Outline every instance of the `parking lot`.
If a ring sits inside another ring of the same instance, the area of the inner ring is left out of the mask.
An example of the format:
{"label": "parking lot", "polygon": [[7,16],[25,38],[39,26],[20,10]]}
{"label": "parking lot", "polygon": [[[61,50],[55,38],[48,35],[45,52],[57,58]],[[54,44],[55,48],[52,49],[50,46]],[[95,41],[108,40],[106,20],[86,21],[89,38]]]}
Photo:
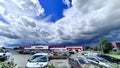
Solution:
{"label": "parking lot", "polygon": [[[25,68],[25,67],[27,63],[27,60],[33,55],[25,54],[19,54],[15,52],[13,55],[15,65],[16,64],[17,64],[16,68]],[[70,68],[71,64],[70,66],[69,63],[68,59],[54,59],[53,61],[53,59],[49,61],[49,65],[53,64],[56,68]],[[81,52],[76,54],[72,54],[70,57],[70,58],[74,58],[76,61],[76,58],[81,57],[85,57],[86,56],[86,52],[88,53],[88,57],[91,58],[89,57],[95,55],[98,53],[90,53],[86,51],[83,51],[85,52]],[[73,66],[74,64],[74,62],[72,61]],[[81,55],[84,54],[85,56]],[[117,68],[119,68],[118,66]],[[92,57],[92,58],[93,58],[94,57]],[[111,64],[110,63],[110,65],[111,65]],[[93,65],[92,64],[92,66],[93,66]],[[75,66],[75,68],[76,68],[76,67]],[[90,66],[90,68],[91,68],[91,67]]]}
{"label": "parking lot", "polygon": [[68,65],[68,60],[67,59],[63,59],[61,60],[52,60],[51,59],[50,64],[54,64],[53,65],[58,67],[59,68],[70,68],[69,63]]}
{"label": "parking lot", "polygon": [[[14,53],[13,56],[15,65],[16,64],[17,64],[16,68],[25,68],[26,64],[27,64],[27,60],[33,55],[25,54],[20,54]],[[53,64],[53,65],[58,67],[59,68],[70,68],[69,64],[68,63],[68,59],[59,59],[55,60],[51,60],[50,59],[49,64]],[[73,56],[78,56],[76,55],[70,55]],[[80,56],[80,55],[79,54],[79,56]]]}
{"label": "parking lot", "polygon": [[14,56],[13,54],[14,59],[14,63],[17,64],[16,68],[25,68],[25,66],[27,62],[27,60],[32,56],[30,55],[25,55],[19,54],[15,54]]}
{"label": "parking lot", "polygon": [[[25,68],[26,62],[27,64],[27,60],[33,55],[27,55],[19,54],[15,54],[14,56],[13,54],[15,64],[17,64],[16,68]],[[58,67],[65,68],[70,68],[68,62],[68,60],[67,59],[64,59],[60,60],[50,60],[49,63],[54,65]]]}

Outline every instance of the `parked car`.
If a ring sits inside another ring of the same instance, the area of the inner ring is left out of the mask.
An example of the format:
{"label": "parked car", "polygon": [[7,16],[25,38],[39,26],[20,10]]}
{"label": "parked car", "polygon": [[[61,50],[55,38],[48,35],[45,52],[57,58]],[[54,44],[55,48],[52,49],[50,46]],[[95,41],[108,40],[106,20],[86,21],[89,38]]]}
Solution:
{"label": "parked car", "polygon": [[[13,59],[15,59],[12,57],[12,53],[9,52],[9,51],[6,51],[5,49],[0,49],[0,62],[1,64],[0,64],[0,68],[2,68],[2,66],[4,66],[4,65],[2,65],[2,63],[5,64],[5,68],[9,68],[7,66],[9,66],[9,64],[8,63],[11,63],[14,62]],[[3,62],[1,63],[1,62]]]}
{"label": "parked car", "polygon": [[34,54],[29,60],[28,58],[28,61],[25,68],[46,68],[48,65],[48,53],[38,53]]}
{"label": "parked car", "polygon": [[48,57],[53,56],[54,56],[52,52],[51,54],[49,51],[48,56]]}
{"label": "parked car", "polygon": [[85,56],[88,56],[88,54],[89,53],[85,52],[80,53]]}
{"label": "parked car", "polygon": [[16,52],[20,53],[18,54],[23,54],[24,51],[22,50],[16,50]]}
{"label": "parked car", "polygon": [[120,59],[109,56],[110,55],[99,54],[98,57],[101,57],[109,61],[110,62],[120,64]]}
{"label": "parked car", "polygon": [[25,50],[24,49],[23,54],[30,54],[31,51],[29,50]]}
{"label": "parked car", "polygon": [[70,66],[70,68],[95,68],[95,66],[87,61],[85,58],[79,57],[70,57],[69,59],[68,57],[68,62]]}
{"label": "parked car", "polygon": [[12,55],[10,52],[3,49],[0,49],[0,59],[4,57],[6,57],[6,60],[8,60]]}
{"label": "parked car", "polygon": [[32,55],[36,53],[36,51],[35,50],[31,50],[30,53]]}
{"label": "parked car", "polygon": [[69,53],[70,55],[78,53],[74,50],[70,50]]}
{"label": "parked car", "polygon": [[112,66],[110,62],[103,58],[98,57],[94,56],[89,56],[88,58],[87,56],[87,61],[91,62],[92,63],[101,67],[110,68],[112,68]]}

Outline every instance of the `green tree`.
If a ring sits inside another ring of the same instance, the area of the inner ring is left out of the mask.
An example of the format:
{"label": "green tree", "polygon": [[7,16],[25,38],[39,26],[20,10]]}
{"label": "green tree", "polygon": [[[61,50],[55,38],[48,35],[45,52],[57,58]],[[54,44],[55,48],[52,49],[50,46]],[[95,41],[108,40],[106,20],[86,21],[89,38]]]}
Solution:
{"label": "green tree", "polygon": [[99,46],[94,46],[92,47],[94,51],[98,51],[99,50]]}
{"label": "green tree", "polygon": [[90,46],[87,46],[86,45],[85,50],[91,50],[94,49]]}
{"label": "green tree", "polygon": [[90,48],[90,46],[86,46],[85,49],[85,50],[89,50]]}
{"label": "green tree", "polygon": [[104,39],[100,41],[100,49],[102,53],[109,53],[112,49],[113,48],[112,43],[105,39]]}

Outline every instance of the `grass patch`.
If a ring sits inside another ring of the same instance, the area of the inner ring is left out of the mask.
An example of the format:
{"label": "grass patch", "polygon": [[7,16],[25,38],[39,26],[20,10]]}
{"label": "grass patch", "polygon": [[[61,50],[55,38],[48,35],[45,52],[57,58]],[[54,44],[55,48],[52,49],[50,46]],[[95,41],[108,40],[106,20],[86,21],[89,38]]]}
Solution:
{"label": "grass patch", "polygon": [[107,54],[107,55],[120,59],[120,55],[114,54]]}
{"label": "grass patch", "polygon": [[107,54],[107,55],[120,59],[120,51],[116,52],[111,52]]}

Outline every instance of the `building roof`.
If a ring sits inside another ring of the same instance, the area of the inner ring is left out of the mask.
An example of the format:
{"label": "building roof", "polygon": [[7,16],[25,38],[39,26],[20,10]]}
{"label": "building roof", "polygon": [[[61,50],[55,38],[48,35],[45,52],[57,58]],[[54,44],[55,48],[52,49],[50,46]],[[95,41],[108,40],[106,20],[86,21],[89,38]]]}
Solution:
{"label": "building roof", "polygon": [[112,44],[114,48],[120,48],[120,42],[113,42]]}
{"label": "building roof", "polygon": [[36,55],[48,55],[48,53],[35,53],[37,54],[33,54]]}
{"label": "building roof", "polygon": [[117,48],[120,48],[120,42],[117,42],[116,44]]}

